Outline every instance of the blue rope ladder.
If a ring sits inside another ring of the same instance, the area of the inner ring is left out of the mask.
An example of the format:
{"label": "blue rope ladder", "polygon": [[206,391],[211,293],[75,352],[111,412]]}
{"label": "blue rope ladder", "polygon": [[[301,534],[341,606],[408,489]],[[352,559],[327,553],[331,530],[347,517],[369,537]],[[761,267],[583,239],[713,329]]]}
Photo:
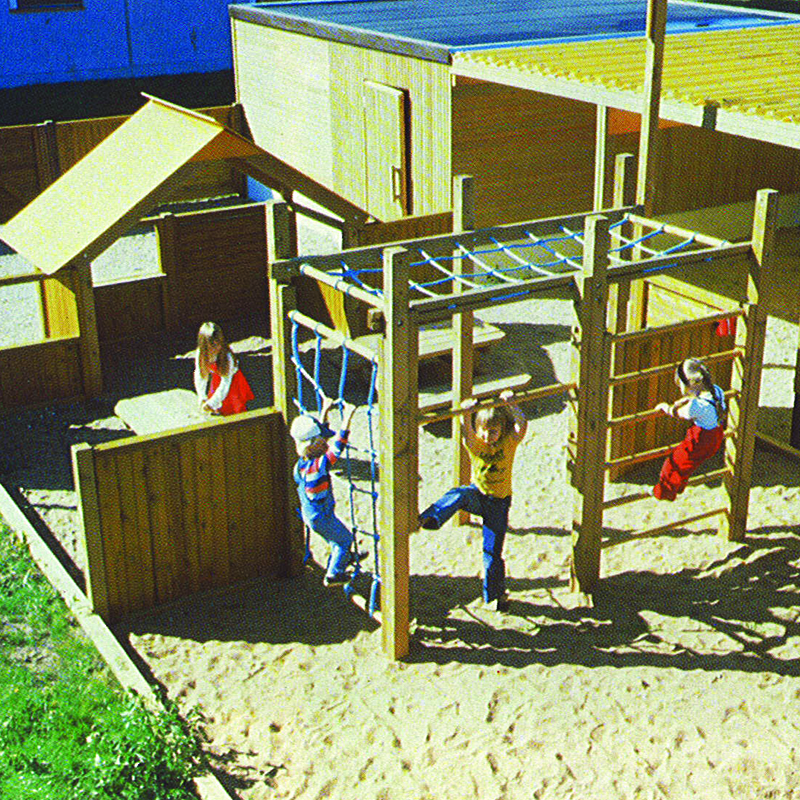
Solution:
{"label": "blue rope ladder", "polygon": [[[366,402],[366,413],[368,424],[368,447],[360,448],[348,442],[345,451],[345,470],[349,491],[350,529],[353,536],[353,548],[351,556],[353,571],[351,579],[343,589],[349,597],[355,592],[354,583],[362,573],[362,557],[358,544],[359,535],[372,540],[373,562],[368,610],[372,616],[377,608],[381,581],[380,576],[378,520],[378,453],[375,440],[376,403],[378,364],[372,360],[369,386]],[[321,383],[322,348],[323,336],[315,330],[313,374],[302,364],[299,343],[299,324],[292,319],[291,343],[293,364],[296,374],[297,396],[293,401],[301,414],[313,413],[305,403],[304,385],[308,384],[313,393],[314,412],[320,414],[325,399],[332,399],[336,408],[342,411],[352,355],[356,355],[345,344],[341,344],[342,356],[336,398],[327,398]],[[353,476],[353,453],[366,454],[370,465],[369,488],[363,488],[357,485]],[[359,493],[369,497],[368,520],[364,526],[359,525],[355,499]],[[304,564],[311,558],[310,543],[310,529],[306,525]]]}

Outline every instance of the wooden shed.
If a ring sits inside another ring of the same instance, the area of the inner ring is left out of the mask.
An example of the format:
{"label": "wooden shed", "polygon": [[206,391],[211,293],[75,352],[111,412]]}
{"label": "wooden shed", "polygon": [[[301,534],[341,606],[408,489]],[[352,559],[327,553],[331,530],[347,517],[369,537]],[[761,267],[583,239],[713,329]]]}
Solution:
{"label": "wooden shed", "polygon": [[[456,12],[430,0],[361,0],[357,2],[234,5],[230,7],[237,97],[244,109],[255,142],[384,221],[407,215],[433,213],[451,209],[450,188],[452,175],[469,174],[475,176],[477,225],[481,226],[588,210],[594,206],[597,106],[609,107],[604,161],[610,164],[616,151],[636,152],[644,70],[645,0],[591,4],[545,0],[525,4],[471,0],[459,4]],[[791,85],[796,59],[782,59],[774,48],[800,42],[800,29],[783,16],[672,1],[667,20],[667,75],[663,108],[665,144],[655,211],[675,211],[752,199],[756,190],[768,184],[782,192],[800,189],[794,125],[780,134],[763,134],[751,107],[740,109],[743,88],[760,95],[755,111],[769,121],[772,110],[766,107],[764,85]],[[745,81],[730,92],[726,86],[737,77]],[[611,169],[605,169],[610,200]]]}

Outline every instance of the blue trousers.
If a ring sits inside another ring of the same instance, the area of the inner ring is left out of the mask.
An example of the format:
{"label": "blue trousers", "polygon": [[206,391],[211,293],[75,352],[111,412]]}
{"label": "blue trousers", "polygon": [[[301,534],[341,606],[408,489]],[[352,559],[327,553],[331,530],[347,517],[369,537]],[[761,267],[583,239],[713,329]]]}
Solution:
{"label": "blue trousers", "polygon": [[326,574],[329,578],[345,571],[350,558],[350,550],[353,540],[353,535],[344,524],[336,515],[332,497],[321,512],[310,514],[304,513],[304,520],[309,527],[324,538],[331,545],[331,554],[327,566]]}
{"label": "blue trousers", "polygon": [[481,517],[483,528],[483,600],[489,602],[502,596],[505,591],[505,565],[502,554],[507,527],[511,497],[500,498],[484,494],[475,486],[471,485],[452,488],[445,495],[422,512],[419,516],[434,519],[437,530],[459,510],[465,510],[474,515]]}

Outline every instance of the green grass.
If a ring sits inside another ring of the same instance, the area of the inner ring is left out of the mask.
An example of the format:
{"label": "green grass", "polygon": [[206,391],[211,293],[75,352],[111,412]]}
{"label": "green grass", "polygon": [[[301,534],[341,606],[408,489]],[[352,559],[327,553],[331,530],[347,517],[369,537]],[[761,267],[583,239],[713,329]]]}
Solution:
{"label": "green grass", "polygon": [[9,800],[194,800],[191,778],[200,772],[200,732],[197,718],[185,723],[172,707],[158,714],[145,708],[139,699],[121,689],[89,641],[85,638],[63,602],[35,566],[24,547],[18,544],[0,519],[0,799]]}

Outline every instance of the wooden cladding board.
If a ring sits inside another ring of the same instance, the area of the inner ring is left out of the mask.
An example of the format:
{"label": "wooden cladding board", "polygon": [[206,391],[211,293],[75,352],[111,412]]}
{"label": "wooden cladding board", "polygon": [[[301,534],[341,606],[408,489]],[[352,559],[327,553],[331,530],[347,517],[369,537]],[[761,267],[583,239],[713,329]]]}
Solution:
{"label": "wooden cladding board", "polygon": [[[744,201],[752,201],[757,191],[765,186],[782,192],[796,192],[800,186],[800,150],[710,130],[684,125],[658,130],[659,155],[655,169],[654,214],[663,214],[717,206]],[[622,152],[638,153],[638,132],[608,136],[606,160],[605,206],[611,206],[614,156]]]}
{"label": "wooden cladding board", "polygon": [[164,295],[165,275],[151,277],[95,286],[94,295],[99,341],[105,342],[140,336],[165,330],[164,313]]}
{"label": "wooden cladding board", "polygon": [[[0,223],[8,221],[41,192],[57,175],[51,174],[56,169],[65,172],[124,122],[128,116],[110,117],[0,128]],[[174,200],[200,199],[213,196],[244,193],[245,178],[223,162],[209,162],[190,166],[181,173],[184,180],[175,191]],[[235,129],[238,116],[233,106],[219,106],[199,111]],[[51,157],[46,157],[48,149]]]}
{"label": "wooden cladding board", "polygon": [[78,338],[59,338],[17,347],[0,348],[0,409],[46,404],[50,402],[80,398],[84,394]]}
{"label": "wooden cladding board", "polygon": [[167,276],[169,327],[198,324],[208,319],[223,319],[261,312],[268,315],[266,233],[263,207],[259,205],[174,216],[173,253],[165,257],[164,247],[166,243],[159,233],[163,268]]}
{"label": "wooden cladding board", "polygon": [[93,584],[104,577],[103,593],[108,599],[108,615],[113,618],[203,590],[223,586],[259,576],[280,573],[286,561],[287,499],[285,430],[280,415],[270,410],[260,410],[177,431],[110,442],[93,448],[97,512],[101,534],[102,556],[88,566]]}
{"label": "wooden cladding board", "polygon": [[367,206],[366,146],[364,116],[364,81],[370,81],[404,92],[408,99],[408,143],[410,214],[426,214],[450,209],[450,74],[446,65],[334,42],[236,20],[232,21],[237,98],[243,106],[255,143],[381,219],[378,210]]}
{"label": "wooden cladding board", "polygon": [[[655,332],[653,336],[615,343],[613,354],[614,374],[624,374],[655,366],[677,362],[689,357],[699,358],[735,347],[733,334],[718,336],[716,323],[711,322],[705,325],[689,327],[680,331],[671,331],[666,335]],[[647,283],[646,292],[647,324],[652,327],[703,318],[725,309],[720,305],[713,306],[691,295],[691,287],[676,282],[671,286],[663,278],[660,284]],[[610,442],[611,459],[646,451],[680,441],[686,433],[686,423],[672,418],[662,417],[613,430]],[[674,402],[679,396],[672,372],[633,383],[614,387],[611,394],[612,417],[617,417],[652,409],[660,402]],[[725,389],[730,387],[732,366],[730,362],[708,365],[715,382]],[[624,473],[612,472],[612,479]]]}
{"label": "wooden cladding board", "polygon": [[57,276],[42,281],[42,304],[44,324],[48,337],[79,336],[78,314],[74,287],[78,279],[74,268],[65,268],[59,272]]}
{"label": "wooden cladding board", "polygon": [[582,211],[592,207],[594,164],[595,110],[591,104],[495,84],[459,79],[453,89],[452,134],[452,174],[467,174],[475,176],[475,209],[478,227]]}

